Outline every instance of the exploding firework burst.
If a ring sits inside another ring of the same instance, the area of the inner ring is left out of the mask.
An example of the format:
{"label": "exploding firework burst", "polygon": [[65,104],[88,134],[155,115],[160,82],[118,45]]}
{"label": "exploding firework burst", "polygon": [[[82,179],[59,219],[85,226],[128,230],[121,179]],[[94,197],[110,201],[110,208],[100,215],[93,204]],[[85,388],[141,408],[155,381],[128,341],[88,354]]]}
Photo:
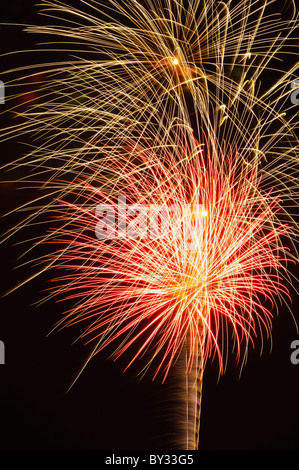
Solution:
{"label": "exploding firework burst", "polygon": [[[28,27],[28,32],[47,34],[57,38],[59,53],[72,52],[72,59],[39,65],[48,78],[38,86],[40,100],[21,112],[16,108],[22,122],[2,132],[3,139],[18,135],[34,135],[38,144],[24,157],[10,164],[9,168],[22,167],[29,171],[23,180],[27,184],[44,190],[43,195],[21,209],[30,213],[6,234],[9,239],[24,227],[41,223],[46,215],[51,218],[51,229],[33,242],[34,246],[45,245],[50,251],[39,261],[43,264],[39,271],[56,269],[49,295],[72,300],[72,306],[56,327],[82,324],[82,336],[91,346],[90,359],[110,344],[114,346],[114,357],[126,356],[128,366],[140,360],[142,374],[148,372],[165,380],[175,363],[185,369],[184,380],[188,402],[184,432],[179,445],[185,449],[197,448],[202,374],[208,358],[217,356],[221,373],[225,368],[227,354],[233,348],[241,363],[245,360],[248,344],[257,337],[270,336],[273,311],[278,301],[288,297],[287,284],[291,282],[287,264],[297,259],[295,242],[298,228],[290,210],[297,205],[298,145],[295,119],[286,106],[290,84],[294,78],[295,66],[283,74],[273,68],[276,79],[266,88],[258,83],[273,58],[279,58],[296,26],[296,17],[283,22],[279,16],[265,16],[266,5],[257,2],[219,3],[197,1],[136,2],[82,2],[83,11],[63,2],[44,2],[44,13],[56,19],[57,26]],[[31,77],[39,74],[34,65]]]}

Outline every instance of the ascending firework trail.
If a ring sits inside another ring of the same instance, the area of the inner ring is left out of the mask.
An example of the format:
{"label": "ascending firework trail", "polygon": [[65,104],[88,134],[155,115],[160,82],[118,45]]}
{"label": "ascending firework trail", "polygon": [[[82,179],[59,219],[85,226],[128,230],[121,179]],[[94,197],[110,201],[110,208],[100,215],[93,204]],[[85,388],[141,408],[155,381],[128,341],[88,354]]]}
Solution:
{"label": "ascending firework trail", "polygon": [[[298,228],[291,211],[297,208],[298,182],[298,147],[294,107],[289,96],[296,70],[294,64],[284,73],[279,70],[279,59],[287,52],[295,57],[292,35],[298,23],[291,3],[288,11],[289,19],[284,21],[279,14],[267,13],[272,2],[219,2],[199,0],[95,1],[81,1],[79,10],[70,2],[44,1],[42,13],[48,17],[49,25],[26,27],[27,32],[49,35],[49,45],[42,47],[58,54],[58,61],[32,65],[32,71],[23,72],[24,78],[11,81],[9,89],[12,97],[29,78],[36,78],[39,100],[12,109],[20,115],[17,124],[2,131],[2,139],[30,137],[30,150],[27,155],[12,162],[6,168],[22,167],[26,173],[21,182],[44,191],[22,207],[27,213],[20,223],[7,232],[4,238],[16,237],[22,228],[38,224],[42,233],[46,217],[52,217],[51,229],[42,234],[28,251],[31,259],[41,263],[36,275],[46,270],[53,271],[53,286],[48,295],[72,300],[72,309],[67,311],[56,327],[82,324],[82,337],[92,346],[89,360],[107,346],[114,346],[114,357],[125,356],[128,366],[140,361],[140,374],[148,373],[166,382],[170,371],[176,370],[182,397],[182,409],[178,414],[183,423],[176,442],[178,449],[196,449],[198,445],[202,376],[207,359],[218,358],[220,373],[225,370],[228,352],[233,349],[242,365],[246,358],[249,343],[270,334],[273,313],[277,300],[289,298],[287,286],[291,281],[288,264],[296,260],[296,239]],[[37,260],[33,252],[40,244],[48,247],[47,255]]]}

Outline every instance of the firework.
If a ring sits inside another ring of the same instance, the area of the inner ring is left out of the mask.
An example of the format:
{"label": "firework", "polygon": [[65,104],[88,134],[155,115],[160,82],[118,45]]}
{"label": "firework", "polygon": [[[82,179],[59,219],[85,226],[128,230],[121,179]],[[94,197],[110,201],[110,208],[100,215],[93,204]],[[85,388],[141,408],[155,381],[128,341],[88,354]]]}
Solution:
{"label": "firework", "polygon": [[[82,324],[82,337],[91,347],[90,359],[110,344],[114,346],[113,357],[126,356],[128,366],[140,361],[140,374],[149,373],[165,382],[172,367],[177,367],[184,379],[182,383],[187,397],[184,426],[179,446],[185,449],[197,449],[203,371],[208,358],[218,358],[220,372],[224,372],[229,350],[234,349],[241,364],[245,361],[249,342],[270,335],[273,311],[278,301],[288,298],[287,284],[291,281],[287,263],[296,260],[295,239],[298,228],[289,208],[297,205],[298,143],[295,132],[296,122],[286,104],[296,68],[283,73],[273,69],[277,77],[269,87],[259,87],[259,80],[268,69],[271,59],[279,57],[296,27],[296,18],[283,22],[279,16],[265,17],[266,4],[245,2],[214,5],[211,1],[165,2],[84,2],[86,10],[82,11],[62,2],[45,2],[44,14],[56,17],[57,26],[28,27],[27,32],[55,35],[61,53],[72,52],[73,59],[39,65],[48,78],[38,88],[40,99],[18,115],[22,118],[21,124],[2,131],[3,138],[31,133],[39,143],[26,156],[10,164],[10,169],[19,166],[29,170],[23,181],[46,192],[21,208],[30,213],[5,235],[9,238],[23,228],[51,218],[51,229],[36,240],[33,246],[48,245],[49,253],[42,257],[39,272],[56,269],[49,295],[72,301],[73,308],[66,313],[56,327]],[[35,65],[31,77],[41,72]]]}

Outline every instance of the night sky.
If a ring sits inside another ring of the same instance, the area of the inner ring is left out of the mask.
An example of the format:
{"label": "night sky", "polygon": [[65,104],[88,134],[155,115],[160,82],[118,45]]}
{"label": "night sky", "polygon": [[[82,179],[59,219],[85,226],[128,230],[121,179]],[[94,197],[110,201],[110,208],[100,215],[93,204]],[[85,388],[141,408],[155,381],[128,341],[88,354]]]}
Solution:
{"label": "night sky", "polygon": [[[47,285],[50,275],[43,275],[13,293],[1,299],[0,338],[5,344],[6,364],[0,366],[0,450],[139,450],[164,449],[163,436],[173,431],[177,405],[168,400],[172,383],[163,385],[148,378],[138,382],[134,368],[123,374],[123,361],[114,362],[107,359],[105,352],[92,360],[71,390],[66,392],[88,354],[89,349],[80,342],[72,344],[79,331],[74,328],[48,334],[66,306],[50,301],[40,306],[34,305]],[[291,363],[291,343],[298,338],[294,321],[286,307],[282,307],[278,317],[273,320],[273,347],[270,351],[270,342],[266,342],[260,358],[260,347],[250,349],[248,362],[241,375],[232,358],[227,373],[218,380],[217,363],[208,364],[204,379],[199,450],[299,450],[299,366]],[[1,21],[13,24],[0,27],[2,52],[30,49],[36,39],[24,34],[17,24],[37,22],[33,1],[10,0],[1,6]],[[23,247],[7,244],[0,246],[2,273],[1,291],[5,292],[23,279],[29,268],[14,269]],[[1,188],[1,213],[5,212],[31,194],[21,194],[13,183],[2,183]],[[2,162],[12,161],[24,151],[21,142],[3,142],[0,147]],[[1,57],[0,78],[5,81],[5,69],[30,62],[31,58],[25,54]],[[298,320],[298,296],[294,292],[292,310]],[[1,125],[5,126],[13,116],[6,114],[0,116]],[[6,219],[2,219],[2,228],[6,228]],[[5,103],[3,110],[9,107]]]}

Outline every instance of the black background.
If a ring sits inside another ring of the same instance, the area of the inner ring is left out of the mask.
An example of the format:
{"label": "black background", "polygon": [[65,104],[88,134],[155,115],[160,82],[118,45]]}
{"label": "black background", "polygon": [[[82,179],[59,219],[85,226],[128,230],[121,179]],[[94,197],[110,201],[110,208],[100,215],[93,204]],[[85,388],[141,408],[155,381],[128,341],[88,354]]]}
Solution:
{"label": "black background", "polygon": [[[62,307],[53,301],[38,307],[32,305],[45,287],[46,274],[1,300],[0,339],[5,342],[6,364],[0,366],[0,450],[76,450],[163,449],[166,435],[172,431],[176,413],[175,405],[168,413],[167,404],[170,385],[162,385],[147,378],[137,382],[134,370],[123,374],[121,361],[114,363],[103,354],[92,361],[71,390],[67,392],[69,385],[82,365],[89,350],[80,343],[71,344],[77,334],[73,329],[47,335],[62,312]],[[299,365],[293,365],[290,360],[291,342],[298,338],[294,322],[287,308],[281,308],[279,315],[273,322],[273,347],[270,352],[270,343],[266,342],[262,357],[259,348],[250,350],[248,362],[240,377],[238,368],[231,364],[225,375],[218,380],[216,364],[208,364],[204,380],[199,450],[299,450]],[[25,35],[16,23],[33,23],[37,21],[32,1],[12,0],[1,6],[1,22],[11,22],[16,24],[0,27],[2,52],[31,48],[35,40]],[[1,246],[1,282],[4,292],[22,279],[26,269],[14,270],[21,247],[7,245]],[[1,203],[3,211],[13,207],[21,198],[13,184],[1,184]],[[1,144],[1,157],[3,162],[12,160],[23,151],[18,141]],[[13,56],[1,57],[1,70],[26,63],[26,57]],[[292,310],[298,319],[298,297],[294,292]],[[0,121],[4,126],[7,115]],[[5,218],[1,224],[4,229],[6,223]]]}

